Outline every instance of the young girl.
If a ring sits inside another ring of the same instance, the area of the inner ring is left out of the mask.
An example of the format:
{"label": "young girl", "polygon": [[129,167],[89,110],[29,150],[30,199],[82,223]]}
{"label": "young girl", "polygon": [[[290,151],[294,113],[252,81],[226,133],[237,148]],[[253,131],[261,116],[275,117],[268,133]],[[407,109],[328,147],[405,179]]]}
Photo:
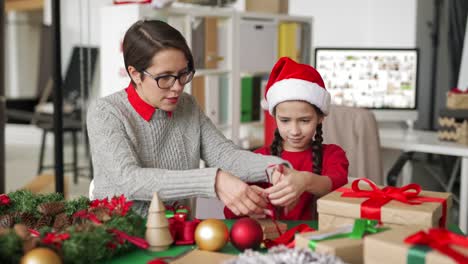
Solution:
{"label": "young girl", "polygon": [[[261,154],[277,156],[292,163],[293,169],[285,168],[281,176],[272,179],[272,185],[267,183],[255,183],[264,189],[264,195],[268,197],[272,205],[283,210],[277,210],[279,219],[288,220],[310,220],[315,219],[316,211],[316,198],[324,195],[347,183],[348,163],[345,153],[339,146],[331,144],[322,144],[322,123],[325,117],[329,112],[330,96],[319,73],[313,67],[303,64],[299,64],[288,58],[282,57],[275,65],[271,73],[266,89],[265,99],[261,105],[275,118],[277,126],[273,143],[269,146],[264,147],[254,151]],[[232,217],[229,210],[225,210],[226,218]]]}

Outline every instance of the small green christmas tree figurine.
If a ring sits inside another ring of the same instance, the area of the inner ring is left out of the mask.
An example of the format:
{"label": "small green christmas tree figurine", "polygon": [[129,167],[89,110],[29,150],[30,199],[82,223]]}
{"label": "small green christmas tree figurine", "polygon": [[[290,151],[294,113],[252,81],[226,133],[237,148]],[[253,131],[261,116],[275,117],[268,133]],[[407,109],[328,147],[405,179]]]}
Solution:
{"label": "small green christmas tree figurine", "polygon": [[169,228],[169,224],[167,219],[165,215],[165,206],[160,200],[157,193],[154,193],[148,212],[148,218],[147,220],[145,238],[150,245],[149,250],[152,251],[161,251],[165,250],[173,243],[173,239],[170,233]]}

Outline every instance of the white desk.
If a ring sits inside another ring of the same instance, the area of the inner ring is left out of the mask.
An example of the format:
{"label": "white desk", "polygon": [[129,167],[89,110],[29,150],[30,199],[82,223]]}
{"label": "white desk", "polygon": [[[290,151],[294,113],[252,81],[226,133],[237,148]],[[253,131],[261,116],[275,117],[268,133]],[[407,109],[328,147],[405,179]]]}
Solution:
{"label": "white desk", "polygon": [[[406,152],[410,151],[437,154],[456,156],[461,157],[460,194],[459,226],[464,232],[468,232],[468,151],[468,147],[460,144],[449,142],[439,141],[437,137],[437,132],[417,130],[410,131],[401,129],[380,129],[380,139],[382,148],[401,150],[401,151]],[[403,173],[403,184],[407,184],[411,182],[412,170],[409,164],[404,166]]]}

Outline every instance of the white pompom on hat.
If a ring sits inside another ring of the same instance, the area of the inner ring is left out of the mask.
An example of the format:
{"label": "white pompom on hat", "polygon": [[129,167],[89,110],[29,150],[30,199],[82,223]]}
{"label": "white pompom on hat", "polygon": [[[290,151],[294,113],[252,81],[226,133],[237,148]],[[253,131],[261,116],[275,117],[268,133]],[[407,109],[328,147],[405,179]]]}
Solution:
{"label": "white pompom on hat", "polygon": [[331,98],[329,93],[326,89],[322,78],[315,68],[309,65],[304,64],[300,64],[287,57],[281,57],[272,69],[265,91],[265,97],[262,101],[262,107],[272,115],[275,106],[282,102],[296,100],[309,102],[317,107],[326,115],[329,113],[329,109]]}

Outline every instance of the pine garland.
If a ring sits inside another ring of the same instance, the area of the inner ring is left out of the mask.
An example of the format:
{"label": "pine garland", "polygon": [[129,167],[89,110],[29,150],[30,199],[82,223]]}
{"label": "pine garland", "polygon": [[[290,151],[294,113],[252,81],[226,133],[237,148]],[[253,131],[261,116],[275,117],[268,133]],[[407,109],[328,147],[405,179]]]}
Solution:
{"label": "pine garland", "polygon": [[131,204],[123,196],[109,200],[96,200],[91,202],[88,198],[82,197],[66,202],[60,194],[37,195],[23,190],[7,194],[10,203],[0,204],[0,215],[4,220],[3,224],[9,227],[16,223],[15,228],[4,228],[0,234],[0,263],[19,263],[26,249],[30,249],[31,245],[35,245],[30,238],[26,239],[20,237],[15,231],[20,230],[18,223],[24,224],[29,228],[37,228],[38,234],[39,246],[45,246],[55,250],[63,259],[64,263],[95,263],[111,259],[115,255],[134,249],[134,245],[117,237],[111,230],[115,229],[124,232],[130,236],[144,237],[145,230],[144,219],[131,210]]}

